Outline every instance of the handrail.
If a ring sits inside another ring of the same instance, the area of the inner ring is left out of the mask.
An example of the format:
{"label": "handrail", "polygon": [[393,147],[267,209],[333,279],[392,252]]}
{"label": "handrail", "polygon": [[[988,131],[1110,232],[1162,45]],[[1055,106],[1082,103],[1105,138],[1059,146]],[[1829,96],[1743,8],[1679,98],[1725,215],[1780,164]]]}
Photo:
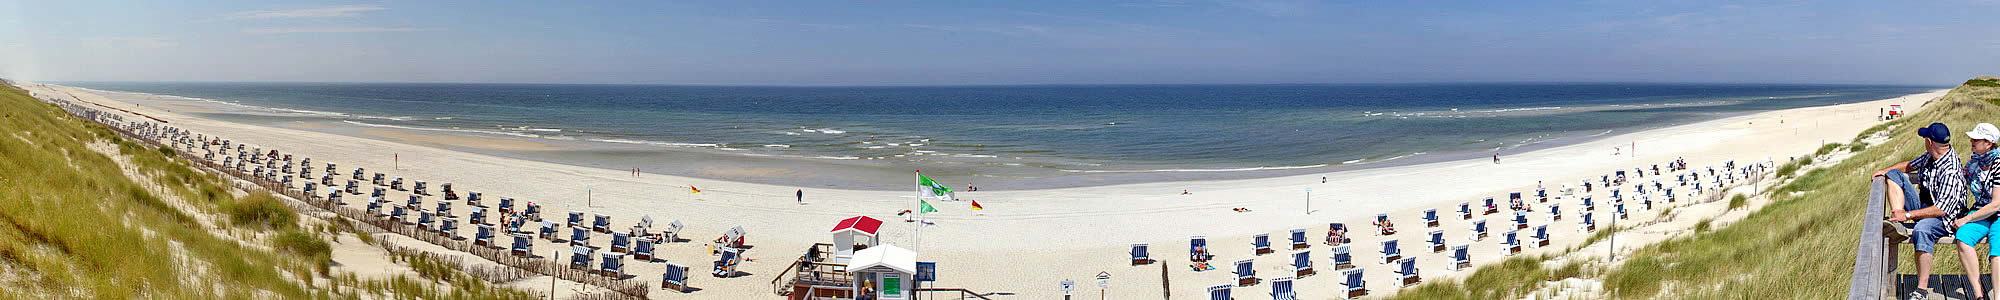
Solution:
{"label": "handrail", "polygon": [[1864,209],[1865,213],[1859,238],[1854,266],[1847,298],[1851,300],[1866,299],[1881,299],[1887,286],[1885,264],[1886,243],[1883,232],[1884,226],[1877,220],[1884,220],[1883,211],[1886,207],[1884,200],[1886,181],[1881,177],[1874,177],[1871,181],[1868,204]]}
{"label": "handrail", "polygon": [[963,288],[919,288],[911,290],[915,292],[956,292],[960,293],[960,299],[972,298],[976,298],[986,300],[992,300],[983,294]]}

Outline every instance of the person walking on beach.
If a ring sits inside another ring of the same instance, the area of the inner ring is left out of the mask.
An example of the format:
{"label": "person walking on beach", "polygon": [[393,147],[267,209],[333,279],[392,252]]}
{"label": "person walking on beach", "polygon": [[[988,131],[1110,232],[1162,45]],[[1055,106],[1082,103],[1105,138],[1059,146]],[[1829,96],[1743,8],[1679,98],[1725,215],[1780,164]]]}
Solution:
{"label": "person walking on beach", "polygon": [[1493,156],[1493,161],[1495,164],[1499,164],[1500,163],[1500,159],[1498,153],[1495,153]]}
{"label": "person walking on beach", "polygon": [[801,205],[803,205],[803,191],[802,189],[798,189],[795,193],[797,199],[797,203]]}
{"label": "person walking on beach", "polygon": [[1964,207],[1966,192],[1966,184],[1958,157],[1949,144],[1950,130],[1943,123],[1933,123],[1929,126],[1918,129],[1918,135],[1923,137],[1926,151],[1909,161],[1898,163],[1874,172],[1873,176],[1883,178],[1890,182],[1887,194],[1891,211],[1888,221],[1897,223],[1914,222],[1903,226],[1910,227],[1918,271],[1917,288],[1908,295],[1908,299],[1926,299],[1930,293],[1929,279],[1932,268],[1936,242],[1945,235],[1951,233],[1953,224],[1947,223],[1946,218],[1957,218]]}
{"label": "person walking on beach", "polygon": [[[1967,277],[1971,278],[1973,291],[1980,296],[1973,299],[1986,299],[1987,293],[1981,293],[1979,262],[1974,247],[1983,240],[1988,242],[1989,251],[1986,257],[1993,263],[1991,274],[2000,274],[2000,249],[1993,249],[1993,241],[2000,240],[2000,231],[1993,228],[1995,212],[2000,210],[2000,198],[1995,198],[1992,188],[2000,181],[2000,149],[1996,149],[1995,142],[2000,140],[2000,128],[1988,123],[1979,123],[1972,132],[1966,132],[1973,153],[1965,165],[1963,175],[1967,182],[1968,191],[1977,210],[1956,219],[1952,224],[1959,229],[1954,236],[1959,243],[1959,249],[1962,262],[1966,265]],[[1993,284],[1985,285],[1988,289],[2000,287],[2000,278],[1995,278]]]}

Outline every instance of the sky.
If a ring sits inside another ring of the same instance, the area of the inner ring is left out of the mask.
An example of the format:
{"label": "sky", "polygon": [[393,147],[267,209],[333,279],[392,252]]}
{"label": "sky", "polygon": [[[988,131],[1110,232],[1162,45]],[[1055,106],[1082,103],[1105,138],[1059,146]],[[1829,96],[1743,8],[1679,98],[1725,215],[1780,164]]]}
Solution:
{"label": "sky", "polygon": [[0,77],[36,81],[248,81],[574,83],[752,85],[1163,84],[1478,82],[1655,82],[1838,83],[1952,85],[1976,75],[2000,73],[2000,0],[1876,1],[1320,1],[1305,0],[911,1],[194,1],[0,0]]}

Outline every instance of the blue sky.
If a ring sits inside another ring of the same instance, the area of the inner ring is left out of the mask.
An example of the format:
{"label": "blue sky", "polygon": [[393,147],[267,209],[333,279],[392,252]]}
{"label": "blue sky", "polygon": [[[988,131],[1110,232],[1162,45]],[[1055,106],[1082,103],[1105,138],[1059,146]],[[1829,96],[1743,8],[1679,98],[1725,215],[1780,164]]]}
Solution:
{"label": "blue sky", "polygon": [[1283,83],[1560,81],[1952,84],[1974,75],[2000,73],[2000,0],[1892,1],[1220,1],[1186,0],[1079,1],[422,1],[367,2],[275,1],[168,2],[0,0],[0,77],[55,81],[300,81],[483,82],[850,85],[1182,83]]}

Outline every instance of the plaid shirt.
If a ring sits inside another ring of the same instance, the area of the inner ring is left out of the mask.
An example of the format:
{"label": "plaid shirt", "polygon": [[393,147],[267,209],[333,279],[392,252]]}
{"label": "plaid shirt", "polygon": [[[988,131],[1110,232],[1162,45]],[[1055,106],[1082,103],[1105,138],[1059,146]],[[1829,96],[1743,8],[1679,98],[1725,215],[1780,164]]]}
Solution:
{"label": "plaid shirt", "polygon": [[1955,218],[1963,215],[1965,211],[1967,194],[1967,181],[1955,150],[1948,150],[1945,155],[1934,157],[1927,153],[1912,160],[1909,166],[1918,175],[1915,181],[1925,189],[1932,198],[1933,206],[1938,208],[1949,218]]}

